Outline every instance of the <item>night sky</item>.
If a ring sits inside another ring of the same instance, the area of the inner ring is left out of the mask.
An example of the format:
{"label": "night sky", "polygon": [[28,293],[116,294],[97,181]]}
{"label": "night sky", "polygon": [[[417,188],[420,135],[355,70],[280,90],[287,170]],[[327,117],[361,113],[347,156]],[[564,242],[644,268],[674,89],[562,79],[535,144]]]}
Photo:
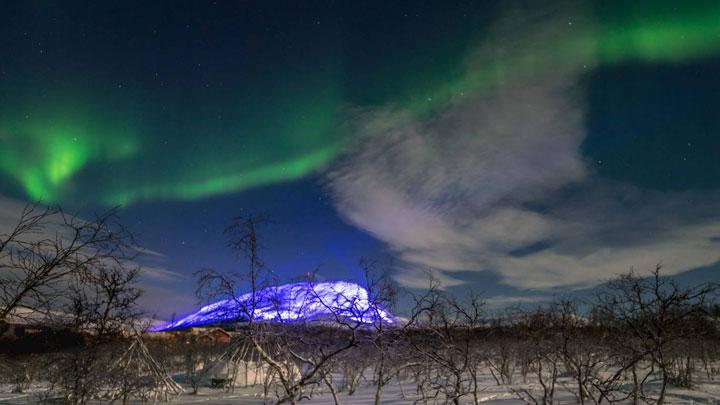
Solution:
{"label": "night sky", "polygon": [[317,269],[319,279],[363,281],[358,262],[362,256],[382,261],[403,288],[426,288],[430,274],[452,293],[470,289],[484,292],[490,305],[537,302],[559,292],[586,291],[614,274],[662,263],[666,272],[688,280],[720,280],[720,1],[615,1],[588,2],[392,1],[246,1],[90,2],[8,1],[0,4],[0,227],[6,227],[27,200],[56,204],[83,218],[119,205],[121,218],[150,253],[140,261],[149,268],[143,278],[146,308],[161,317],[195,307],[193,272],[205,266],[228,271],[239,266],[225,246],[223,229],[234,216],[265,210],[274,221],[261,232],[266,263],[280,279],[288,280]]}

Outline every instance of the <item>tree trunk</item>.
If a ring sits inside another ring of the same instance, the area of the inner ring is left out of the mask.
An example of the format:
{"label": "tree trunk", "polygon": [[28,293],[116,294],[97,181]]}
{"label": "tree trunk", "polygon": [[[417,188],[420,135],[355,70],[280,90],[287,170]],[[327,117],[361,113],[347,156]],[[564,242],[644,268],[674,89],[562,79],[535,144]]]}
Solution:
{"label": "tree trunk", "polygon": [[634,405],[638,405],[639,403],[639,385],[636,366],[634,363],[632,367],[633,387],[633,403]]}
{"label": "tree trunk", "polygon": [[331,393],[335,405],[340,405],[339,399],[338,399],[336,390],[332,383],[332,380],[326,376],[323,376],[323,380],[328,387]]}
{"label": "tree trunk", "polygon": [[657,403],[659,405],[660,405],[664,404],[668,379],[668,374],[666,369],[665,366],[661,366],[662,376],[662,383],[659,397]]}
{"label": "tree trunk", "polygon": [[381,393],[383,388],[384,382],[384,354],[381,359],[379,366],[378,364],[379,369],[377,375],[376,387],[374,401],[374,405],[381,405]]}

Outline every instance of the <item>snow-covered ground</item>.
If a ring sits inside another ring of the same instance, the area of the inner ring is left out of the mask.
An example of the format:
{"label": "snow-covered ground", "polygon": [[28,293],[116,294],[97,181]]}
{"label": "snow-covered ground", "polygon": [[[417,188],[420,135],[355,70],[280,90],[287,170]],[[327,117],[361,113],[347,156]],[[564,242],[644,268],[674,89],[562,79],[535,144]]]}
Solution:
{"label": "snow-covered ground", "polygon": [[[183,384],[185,393],[175,398],[172,403],[181,404],[203,403],[208,404],[246,404],[250,405],[263,404],[261,387],[236,388],[234,392],[228,392],[224,389],[204,387],[195,395],[188,385]],[[699,379],[698,383],[693,389],[669,388],[667,404],[720,404],[720,381],[703,380]],[[532,386],[505,386],[497,385],[489,373],[483,373],[482,380],[484,389],[479,396],[483,404],[525,404],[512,393],[512,388],[532,388]],[[393,380],[382,392],[382,404],[394,405],[403,404],[412,404],[419,398],[415,393],[412,381],[406,381],[400,384]],[[27,393],[12,393],[11,385],[0,385],[0,404],[20,404],[37,403],[41,398],[46,388],[42,384],[33,386]],[[344,393],[339,393],[339,402],[344,405],[361,405],[374,403],[374,386],[362,385],[351,397]],[[311,399],[304,400],[300,403],[334,405],[331,393],[324,387],[314,389]],[[557,387],[556,402],[562,404],[571,404],[576,402],[572,394],[561,385]],[[444,398],[439,398],[435,401],[429,401],[428,404],[444,404]],[[473,400],[469,396],[463,399],[462,403],[471,404]],[[177,380],[182,381],[182,375],[177,375]],[[560,383],[569,383],[561,379]]]}

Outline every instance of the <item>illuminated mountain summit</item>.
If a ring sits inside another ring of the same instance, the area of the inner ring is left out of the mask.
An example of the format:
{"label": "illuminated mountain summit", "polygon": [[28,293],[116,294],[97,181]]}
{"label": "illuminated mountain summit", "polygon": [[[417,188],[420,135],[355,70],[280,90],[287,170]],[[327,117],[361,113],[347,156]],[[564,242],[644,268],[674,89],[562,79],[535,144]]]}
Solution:
{"label": "illuminated mountain summit", "polygon": [[355,323],[370,324],[381,322],[392,324],[396,322],[394,317],[384,309],[370,301],[368,291],[355,283],[336,281],[337,282],[307,283],[295,283],[265,288],[257,291],[253,310],[252,293],[246,293],[237,297],[218,301],[202,307],[197,311],[177,321],[150,329],[154,332],[176,330],[211,324],[249,321],[251,313],[254,321],[275,322],[293,322],[307,320],[339,319]]}

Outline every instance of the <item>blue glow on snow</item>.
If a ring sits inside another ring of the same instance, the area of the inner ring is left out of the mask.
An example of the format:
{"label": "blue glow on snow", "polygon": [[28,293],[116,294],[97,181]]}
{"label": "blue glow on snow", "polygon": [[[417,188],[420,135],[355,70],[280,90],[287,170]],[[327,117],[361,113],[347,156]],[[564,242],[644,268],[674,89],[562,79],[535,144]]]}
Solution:
{"label": "blue glow on snow", "polygon": [[354,283],[338,281],[339,282],[305,283],[296,283],[266,288],[256,292],[256,310],[252,311],[252,293],[247,293],[235,298],[222,300],[202,307],[197,311],[177,321],[150,329],[154,332],[175,330],[223,322],[239,322],[248,321],[252,312],[254,321],[294,322],[303,320],[320,319],[334,320],[336,315],[345,321],[363,324],[373,324],[379,322],[395,324],[394,317],[384,309],[369,302],[367,290]]}

